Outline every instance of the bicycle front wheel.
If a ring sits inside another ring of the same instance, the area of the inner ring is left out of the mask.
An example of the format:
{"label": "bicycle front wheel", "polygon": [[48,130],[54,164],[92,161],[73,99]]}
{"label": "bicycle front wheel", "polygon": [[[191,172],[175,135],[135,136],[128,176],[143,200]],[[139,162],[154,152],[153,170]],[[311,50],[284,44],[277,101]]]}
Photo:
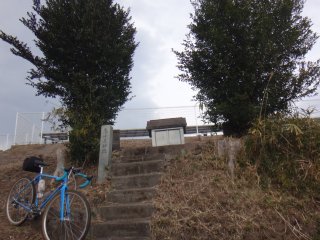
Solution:
{"label": "bicycle front wheel", "polygon": [[60,194],[56,195],[48,204],[43,214],[42,221],[42,232],[44,239],[49,240],[80,240],[85,238],[89,230],[90,225],[91,221],[91,213],[90,206],[86,198],[79,192],[72,190],[66,191],[64,207],[64,215],[63,219],[60,219]]}
{"label": "bicycle front wheel", "polygon": [[32,204],[34,203],[35,197],[35,187],[30,178],[26,177],[19,179],[12,187],[9,193],[6,204],[6,214],[8,219],[10,223],[17,226],[20,225],[26,220],[28,216],[28,212],[24,207],[31,209]]}

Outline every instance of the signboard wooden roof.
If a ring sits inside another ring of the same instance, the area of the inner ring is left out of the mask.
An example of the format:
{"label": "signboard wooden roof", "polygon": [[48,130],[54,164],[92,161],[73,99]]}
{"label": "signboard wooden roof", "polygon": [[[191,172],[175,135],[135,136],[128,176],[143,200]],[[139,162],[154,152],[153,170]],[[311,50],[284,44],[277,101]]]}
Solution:
{"label": "signboard wooden roof", "polygon": [[147,122],[147,126],[146,128],[147,130],[160,129],[172,128],[181,127],[185,128],[187,126],[186,119],[181,117],[179,118],[169,118],[165,119],[151,120]]}

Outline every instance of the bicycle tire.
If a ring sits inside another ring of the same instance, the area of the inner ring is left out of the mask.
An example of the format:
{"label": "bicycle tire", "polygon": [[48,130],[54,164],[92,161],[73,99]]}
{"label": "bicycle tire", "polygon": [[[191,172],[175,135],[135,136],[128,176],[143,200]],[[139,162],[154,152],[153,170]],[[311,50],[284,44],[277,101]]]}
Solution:
{"label": "bicycle tire", "polygon": [[42,219],[42,234],[44,239],[49,240],[80,240],[85,239],[90,227],[91,219],[91,213],[90,206],[87,200],[82,193],[74,190],[67,190],[66,193],[70,200],[70,216],[65,217],[63,221],[60,220],[60,194],[57,194],[48,204],[43,214]]}
{"label": "bicycle tire", "polygon": [[[20,192],[18,196],[19,200],[19,202],[31,208],[31,205],[34,203],[35,199],[35,187],[30,177],[23,177],[14,183],[8,195],[6,205],[6,212],[7,218],[12,225],[14,225],[18,226],[24,223],[26,220],[28,216],[29,212],[27,211],[22,207],[17,204],[15,204],[13,198]],[[24,189],[22,188],[26,186],[28,186]],[[23,192],[20,191],[23,190]]]}

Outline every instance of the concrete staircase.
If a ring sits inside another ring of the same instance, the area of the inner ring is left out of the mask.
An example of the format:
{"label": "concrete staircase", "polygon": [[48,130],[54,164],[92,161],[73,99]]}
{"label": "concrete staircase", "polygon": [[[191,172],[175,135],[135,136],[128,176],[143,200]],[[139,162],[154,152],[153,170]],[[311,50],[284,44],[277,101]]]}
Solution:
{"label": "concrete staircase", "polygon": [[98,208],[97,212],[99,221],[92,223],[92,239],[103,240],[147,240],[151,239],[150,234],[150,219],[154,210],[151,201],[156,192],[155,187],[159,182],[164,166],[165,155],[162,153],[155,153],[137,152],[133,154],[124,154],[124,156],[114,160],[111,169],[111,180],[112,190],[108,193],[106,203]]}

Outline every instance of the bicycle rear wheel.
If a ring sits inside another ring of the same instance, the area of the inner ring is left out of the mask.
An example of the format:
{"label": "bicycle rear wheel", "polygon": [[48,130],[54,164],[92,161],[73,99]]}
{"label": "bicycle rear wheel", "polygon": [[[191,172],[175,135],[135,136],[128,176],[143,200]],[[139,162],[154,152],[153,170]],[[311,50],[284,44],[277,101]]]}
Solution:
{"label": "bicycle rear wheel", "polygon": [[44,239],[49,240],[80,240],[85,238],[89,230],[90,225],[91,221],[91,213],[90,206],[86,198],[79,192],[72,190],[67,190],[65,197],[66,199],[64,205],[64,218],[62,221],[60,218],[60,194],[56,195],[48,204],[43,214],[42,221],[42,232]]}
{"label": "bicycle rear wheel", "polygon": [[35,187],[30,178],[26,177],[19,179],[12,187],[9,193],[6,204],[6,214],[8,219],[10,223],[17,226],[22,224],[27,219],[28,215],[28,211],[20,205],[31,208],[32,204],[34,203],[35,197]]}

